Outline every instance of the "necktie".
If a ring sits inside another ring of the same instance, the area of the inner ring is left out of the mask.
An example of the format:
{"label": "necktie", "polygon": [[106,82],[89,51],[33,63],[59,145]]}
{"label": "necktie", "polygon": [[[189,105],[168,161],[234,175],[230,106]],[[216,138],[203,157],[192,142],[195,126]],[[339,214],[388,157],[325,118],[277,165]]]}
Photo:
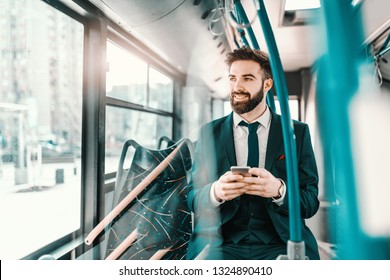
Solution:
{"label": "necktie", "polygon": [[259,122],[256,122],[249,124],[243,121],[242,120],[239,124],[240,126],[244,126],[248,127],[249,134],[248,135],[248,152],[247,165],[251,167],[258,167],[259,163],[259,146],[258,142],[257,129],[259,125]]}

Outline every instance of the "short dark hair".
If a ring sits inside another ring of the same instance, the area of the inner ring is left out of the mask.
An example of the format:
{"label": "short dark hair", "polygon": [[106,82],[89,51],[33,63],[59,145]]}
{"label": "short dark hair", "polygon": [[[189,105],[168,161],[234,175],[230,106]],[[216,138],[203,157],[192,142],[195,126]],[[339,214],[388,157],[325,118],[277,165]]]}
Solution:
{"label": "short dark hair", "polygon": [[263,71],[264,75],[264,78],[268,79],[272,79],[272,73],[268,54],[263,51],[259,50],[252,49],[248,47],[242,47],[226,54],[226,58],[225,62],[229,67],[230,68],[233,62],[241,60],[249,60],[257,62],[260,66]]}

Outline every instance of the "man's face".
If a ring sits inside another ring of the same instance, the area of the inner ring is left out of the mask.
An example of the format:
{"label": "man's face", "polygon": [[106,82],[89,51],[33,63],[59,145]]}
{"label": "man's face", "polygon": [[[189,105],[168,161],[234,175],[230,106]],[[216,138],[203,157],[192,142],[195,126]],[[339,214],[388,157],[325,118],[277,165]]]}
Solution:
{"label": "man's face", "polygon": [[233,111],[239,114],[243,114],[252,111],[256,106],[262,102],[264,98],[263,77],[261,69],[259,64],[253,61],[247,60],[240,60],[234,62],[231,66],[229,75],[230,87],[230,101]]}

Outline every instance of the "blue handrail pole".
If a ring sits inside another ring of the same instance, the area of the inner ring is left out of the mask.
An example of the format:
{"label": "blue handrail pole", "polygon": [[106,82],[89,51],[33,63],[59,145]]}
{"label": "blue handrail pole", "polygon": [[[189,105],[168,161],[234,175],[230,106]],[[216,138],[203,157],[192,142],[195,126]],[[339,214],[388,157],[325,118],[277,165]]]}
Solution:
{"label": "blue handrail pole", "polygon": [[[246,37],[245,31],[243,29],[237,28],[236,28],[238,33],[240,34],[241,40],[244,46],[249,46],[249,43]],[[238,14],[237,17],[231,12],[230,11],[230,15],[236,22],[240,22],[240,18]]]}
{"label": "blue handrail pole", "polygon": [[[251,46],[253,49],[260,50],[260,47],[257,40],[249,21],[245,11],[242,5],[240,0],[236,1],[235,1],[234,5],[237,16],[243,24],[248,25],[248,27],[246,27],[247,33],[249,37],[249,41],[251,42]],[[266,96],[266,102],[270,109],[275,112],[276,111],[274,97],[274,88],[272,88]]]}
{"label": "blue handrail pole", "polygon": [[249,46],[249,43],[245,35],[245,31],[241,29],[238,30],[238,31],[241,37],[241,40],[244,46]]}
{"label": "blue handrail pole", "polygon": [[243,24],[247,25],[249,26],[245,28],[249,37],[250,43],[251,41],[251,47],[254,49],[260,50],[260,48],[254,33],[244,9],[241,3],[241,1],[235,1],[234,5],[236,13],[238,14],[238,17]]}
{"label": "blue handrail pole", "polygon": [[358,89],[359,81],[359,69],[363,61],[361,47],[363,41],[361,32],[362,28],[359,19],[360,14],[353,7],[350,1],[328,0],[321,2],[323,9],[327,40],[327,53],[320,59],[317,83],[317,105],[318,119],[321,132],[321,137],[324,149],[326,184],[330,183],[330,187],[335,189],[340,200],[337,212],[337,219],[334,215],[332,225],[337,226],[332,230],[337,231],[337,242],[339,246],[338,257],[342,259],[364,259],[368,250],[364,249],[366,242],[360,226],[357,201],[356,184],[351,143],[349,116],[349,107],[351,99]]}
{"label": "blue handrail pole", "polygon": [[274,88],[272,88],[268,91],[270,92],[266,95],[266,100],[267,104],[273,112],[276,112],[276,107],[274,99]]}
{"label": "blue handrail pole", "polygon": [[288,189],[287,187],[288,195],[289,210],[290,238],[287,248],[287,259],[306,259],[304,243],[302,240],[302,230],[300,221],[301,217],[300,206],[298,170],[295,138],[293,125],[290,114],[288,102],[288,94],[286,82],[278,50],[263,0],[258,0],[255,4],[270,55],[270,62],[277,94],[280,104],[282,115],[282,129],[286,158],[287,177]]}

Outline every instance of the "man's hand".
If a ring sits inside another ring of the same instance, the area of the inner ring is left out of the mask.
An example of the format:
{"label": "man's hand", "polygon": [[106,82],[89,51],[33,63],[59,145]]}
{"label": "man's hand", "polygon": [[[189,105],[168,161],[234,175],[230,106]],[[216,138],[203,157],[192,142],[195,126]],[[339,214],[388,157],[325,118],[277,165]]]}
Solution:
{"label": "man's hand", "polygon": [[244,177],[243,175],[237,174],[232,174],[230,170],[223,175],[219,178],[219,180],[215,183],[214,192],[216,199],[220,201],[224,201],[231,200],[245,193],[246,189],[244,188],[249,184],[243,181]]}
{"label": "man's hand", "polygon": [[245,194],[254,195],[270,198],[271,197],[279,197],[279,189],[282,185],[282,182],[277,178],[273,176],[270,172],[263,168],[251,168],[248,173],[252,175],[252,177],[245,177],[239,182],[243,182],[247,183],[244,188],[245,190]]}

